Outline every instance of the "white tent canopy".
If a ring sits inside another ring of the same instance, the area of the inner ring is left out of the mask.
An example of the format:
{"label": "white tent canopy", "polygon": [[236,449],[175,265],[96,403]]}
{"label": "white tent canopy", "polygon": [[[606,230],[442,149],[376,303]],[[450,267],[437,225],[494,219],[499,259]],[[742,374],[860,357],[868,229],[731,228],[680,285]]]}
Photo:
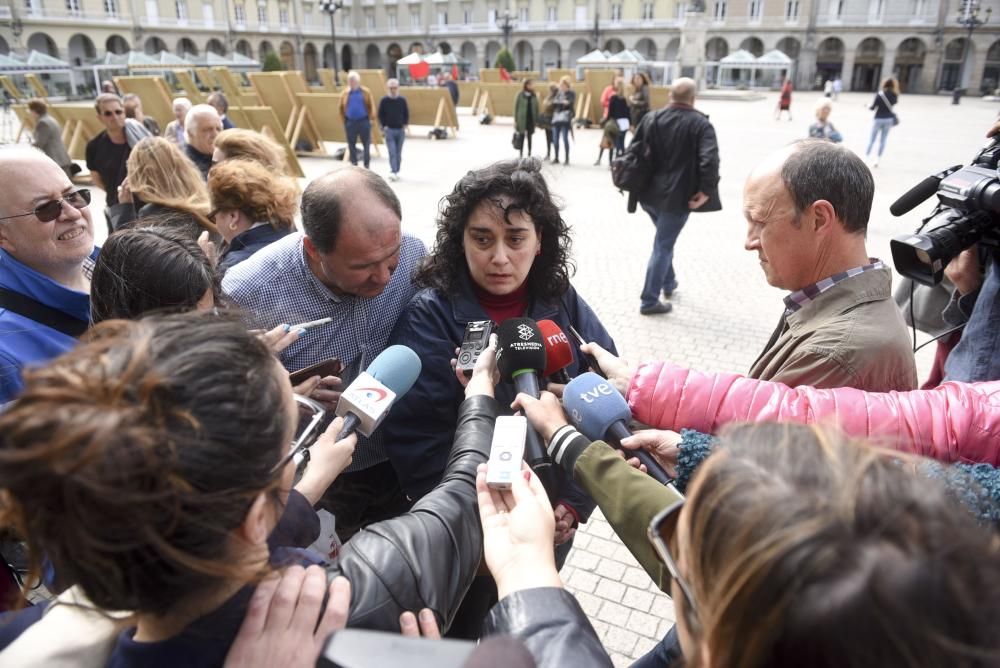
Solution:
{"label": "white tent canopy", "polygon": [[577,65],[605,64],[608,60],[609,56],[603,52],[595,49],[595,50],[577,59]]}
{"label": "white tent canopy", "polygon": [[396,65],[408,65],[417,64],[423,62],[424,58],[421,54],[414,52],[396,61]]}
{"label": "white tent canopy", "polygon": [[721,59],[718,70],[718,80],[721,86],[748,86],[752,88],[758,86],[758,72],[770,72],[770,76],[764,86],[774,86],[779,74],[785,73],[790,76],[793,68],[793,62],[787,55],[778,50],[773,50],[759,57],[755,57],[748,51],[741,49]]}

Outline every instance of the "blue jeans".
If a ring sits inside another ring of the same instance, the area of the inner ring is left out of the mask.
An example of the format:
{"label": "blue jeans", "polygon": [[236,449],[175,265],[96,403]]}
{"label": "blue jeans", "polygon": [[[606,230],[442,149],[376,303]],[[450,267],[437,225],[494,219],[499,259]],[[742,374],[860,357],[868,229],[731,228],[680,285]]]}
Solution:
{"label": "blue jeans", "polygon": [[641,296],[641,307],[646,308],[658,303],[661,290],[671,292],[676,289],[677,283],[672,262],[675,243],[689,216],[689,210],[682,213],[662,212],[643,204],[642,208],[649,214],[656,228],[653,249],[648,263],[644,285]]}
{"label": "blue jeans", "polygon": [[390,169],[391,173],[398,173],[400,169],[401,159],[401,152],[405,137],[405,130],[402,128],[384,128],[385,139],[389,155]]}
{"label": "blue jeans", "polygon": [[985,278],[959,342],[949,355],[944,366],[946,381],[974,382],[1000,380],[1000,267],[998,257],[995,253],[988,261]]}
{"label": "blue jeans", "polygon": [[678,661],[678,666],[683,661],[683,657],[675,624],[661,641],[645,655],[641,657],[632,664],[631,668],[668,668]]}
{"label": "blue jeans", "polygon": [[875,118],[871,131],[870,140],[866,152],[866,157],[870,154],[877,135],[880,135],[880,141],[878,151],[878,156],[881,157],[884,151],[887,138],[889,131],[894,125],[894,118]]}
{"label": "blue jeans", "polygon": [[554,124],[552,128],[553,132],[553,136],[554,156],[557,161],[559,157],[559,143],[560,137],[562,137],[565,149],[565,158],[568,162],[569,156],[569,141],[570,125],[561,123],[559,124]]}
{"label": "blue jeans", "polygon": [[363,155],[364,167],[368,169],[370,162],[371,124],[370,119],[366,118],[354,120],[347,119],[345,124],[350,160],[353,165],[358,165],[358,159],[355,145],[360,136],[363,147]]}

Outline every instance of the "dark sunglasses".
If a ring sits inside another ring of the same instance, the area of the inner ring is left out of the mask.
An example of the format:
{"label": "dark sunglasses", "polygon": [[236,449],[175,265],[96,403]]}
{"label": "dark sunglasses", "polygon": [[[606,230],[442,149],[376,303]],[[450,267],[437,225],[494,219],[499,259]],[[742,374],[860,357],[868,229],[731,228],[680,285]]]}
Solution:
{"label": "dark sunglasses", "polygon": [[34,215],[43,223],[47,223],[56,219],[61,215],[64,202],[79,210],[87,207],[91,201],[91,194],[89,189],[79,189],[66,194],[60,199],[52,200],[39,205],[32,211],[25,213],[0,218],[0,221]]}
{"label": "dark sunglasses", "polygon": [[116,109],[114,110],[106,110],[102,112],[102,115],[106,117],[119,116],[124,114],[124,109]]}
{"label": "dark sunglasses", "polygon": [[686,622],[690,628],[695,629],[700,628],[697,608],[691,587],[681,575],[672,554],[677,551],[676,532],[680,514],[686,500],[683,496],[655,516],[650,523],[647,533],[648,537],[658,556],[667,568],[671,576],[678,584],[686,600],[684,608]]}
{"label": "dark sunglasses", "polygon": [[299,418],[295,436],[286,455],[275,467],[272,472],[276,473],[284,469],[290,461],[296,461],[296,467],[304,462],[308,462],[308,449],[314,442],[318,436],[318,428],[325,418],[326,409],[316,401],[294,393],[293,397],[299,411]]}

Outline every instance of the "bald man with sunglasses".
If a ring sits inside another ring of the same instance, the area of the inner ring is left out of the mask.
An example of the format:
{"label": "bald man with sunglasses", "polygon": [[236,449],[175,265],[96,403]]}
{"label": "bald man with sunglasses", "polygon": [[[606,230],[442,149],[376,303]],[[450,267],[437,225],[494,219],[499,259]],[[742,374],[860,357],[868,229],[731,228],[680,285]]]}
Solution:
{"label": "bald man with sunglasses", "polygon": [[91,274],[98,252],[95,247],[89,190],[75,187],[62,169],[42,152],[28,147],[0,148],[0,183],[4,183],[6,195],[0,199],[0,405],[12,400],[22,387],[21,373],[25,367],[42,364],[70,349],[89,325],[90,313],[89,295]]}

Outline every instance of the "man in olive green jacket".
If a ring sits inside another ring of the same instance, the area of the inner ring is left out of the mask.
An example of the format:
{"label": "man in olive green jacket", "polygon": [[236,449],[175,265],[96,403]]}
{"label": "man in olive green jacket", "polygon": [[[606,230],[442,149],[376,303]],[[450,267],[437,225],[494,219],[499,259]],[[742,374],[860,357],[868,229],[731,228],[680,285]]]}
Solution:
{"label": "man in olive green jacket", "polygon": [[821,140],[801,140],[770,156],[753,170],[744,187],[744,214],[749,226],[744,248],[757,254],[769,285],[788,290],[779,324],[748,374],[751,378],[824,388],[850,387],[873,392],[913,390],[918,384],[911,342],[903,317],[891,296],[891,271],[880,261],[869,257],[864,241],[875,187],[871,172],[859,157],[841,146]]}

